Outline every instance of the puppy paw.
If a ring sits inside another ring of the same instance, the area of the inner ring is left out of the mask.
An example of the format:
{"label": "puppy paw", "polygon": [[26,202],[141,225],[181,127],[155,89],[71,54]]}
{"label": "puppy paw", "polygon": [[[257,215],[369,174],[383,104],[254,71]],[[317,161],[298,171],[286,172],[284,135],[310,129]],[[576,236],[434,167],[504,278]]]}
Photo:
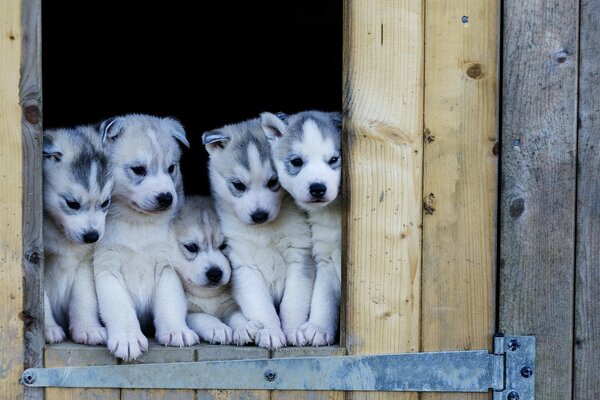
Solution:
{"label": "puppy paw", "polygon": [[59,343],[65,340],[66,335],[64,331],[61,326],[55,325],[50,325],[46,324],[45,329],[45,339],[46,343]]}
{"label": "puppy paw", "polygon": [[292,329],[288,331],[286,329],[285,334],[287,342],[287,345],[296,346],[303,346],[307,344],[307,341],[303,333],[300,329]]}
{"label": "puppy paw", "polygon": [[139,357],[143,351],[148,351],[148,340],[139,330],[137,331],[125,332],[114,335],[109,335],[107,343],[107,346],[109,350],[114,356],[122,359],[125,361],[130,361]]}
{"label": "puppy paw", "polygon": [[262,329],[262,325],[258,322],[254,321],[248,321],[243,327],[237,328],[233,331],[233,343],[239,346],[242,346],[254,342],[256,336],[260,329]]}
{"label": "puppy paw", "polygon": [[257,346],[270,349],[277,349],[286,346],[286,338],[284,332],[279,328],[274,329],[262,329],[257,332],[255,338],[255,342]]}
{"label": "puppy paw", "polygon": [[199,336],[192,330],[186,327],[186,328],[159,331],[157,330],[156,334],[156,338],[159,343],[166,346],[179,347],[190,346],[195,344],[199,342]]}
{"label": "puppy paw", "polygon": [[107,340],[107,332],[106,328],[99,326],[73,326],[71,329],[71,337],[74,342],[82,344],[93,345],[104,344]]}
{"label": "puppy paw", "polygon": [[197,332],[201,339],[212,344],[231,344],[233,336],[233,330],[228,326],[224,324],[212,326]]}
{"label": "puppy paw", "polygon": [[314,324],[309,321],[303,324],[300,328],[304,335],[306,339],[308,344],[316,347],[330,345],[334,343],[336,338],[335,331],[331,330],[324,329],[324,328]]}

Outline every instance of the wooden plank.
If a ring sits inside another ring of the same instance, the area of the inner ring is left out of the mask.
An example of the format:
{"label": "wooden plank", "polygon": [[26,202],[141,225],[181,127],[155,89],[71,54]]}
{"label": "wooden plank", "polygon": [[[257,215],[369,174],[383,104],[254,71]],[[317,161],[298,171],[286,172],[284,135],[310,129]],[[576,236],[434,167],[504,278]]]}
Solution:
{"label": "wooden plank", "polygon": [[[163,346],[154,341],[150,341],[148,352],[143,353],[141,357],[134,361],[122,364],[170,363],[168,362],[188,362],[195,361],[195,347],[190,347],[176,348]],[[194,390],[175,390],[153,389],[149,390],[143,389],[121,389],[121,400],[195,400],[195,395]]]}
{"label": "wooden plank", "polygon": [[600,111],[598,100],[600,96],[600,75],[597,70],[600,63],[600,0],[583,0],[581,4],[580,37],[579,96],[579,124],[578,141],[577,216],[575,320],[574,377],[574,400],[600,399],[600,381],[597,374],[600,369],[600,317],[598,313],[598,304],[600,304],[600,269],[597,264],[600,259],[600,208],[600,187],[598,176],[600,169]]}
{"label": "wooden plank", "polygon": [[526,2],[519,0],[504,1],[503,32],[503,96],[500,217],[499,329],[507,333],[536,335],[537,341],[536,397],[546,399],[570,399],[572,393],[574,282],[574,256],[576,173],[575,162],[576,156],[578,33],[579,2],[575,0],[554,0],[543,2]]}
{"label": "wooden plank", "polygon": [[[102,346],[87,346],[67,342],[48,346],[45,351],[45,367],[87,366],[110,365],[117,364],[117,359],[112,356],[106,347]],[[120,400],[120,391],[117,389],[88,389],[70,388],[68,389],[46,388],[46,400]]]}
{"label": "wooden plank", "polygon": [[[196,357],[197,361],[229,360],[244,359],[262,359],[269,358],[269,350],[252,346],[245,346],[241,347],[233,346],[223,346],[215,345],[201,344],[196,347]],[[270,391],[253,390],[197,390],[197,400],[268,400],[270,397]]]}
{"label": "wooden plank", "polygon": [[[42,201],[42,121],[41,117],[42,103],[41,64],[41,0],[24,0],[22,4],[22,43],[20,89],[20,101],[23,112],[22,126],[23,130],[23,161],[24,165],[23,184],[23,255],[24,291],[23,316],[25,331],[24,368],[42,367],[44,354],[43,303],[43,284]],[[44,389],[25,387],[25,397],[31,400],[43,398]]]}
{"label": "wooden plank", "polygon": [[[325,346],[323,347],[288,347],[271,351],[271,358],[314,357],[341,356],[346,354],[346,349],[338,346]],[[273,391],[271,395],[271,399],[288,400],[304,399],[317,400],[342,400],[346,397],[344,392],[334,391]]]}
{"label": "wooden plank", "polygon": [[[420,316],[421,225],[423,58],[423,3],[410,0],[390,0],[384,1],[352,0],[344,3],[344,89],[343,98],[346,136],[344,143],[344,181],[348,186],[348,199],[345,214],[346,315],[345,344],[350,354],[395,353],[419,350]],[[415,399],[417,394],[351,393],[348,398],[392,398]]]}
{"label": "wooden plank", "polygon": [[0,305],[0,398],[5,399],[23,397],[23,389],[18,380],[23,369],[24,355],[23,347],[24,339],[23,320],[23,275],[22,271],[23,259],[23,222],[22,215],[23,193],[23,145],[19,88],[20,67],[22,47],[21,18],[21,0],[7,0],[0,2],[0,221]]}
{"label": "wooden plank", "polygon": [[[499,3],[495,1],[451,0],[429,1],[425,2],[425,63],[423,191],[424,195],[421,334],[423,351],[469,350],[490,348],[495,324],[495,249],[496,235],[495,222],[497,193],[498,67]],[[422,394],[422,399],[489,399],[491,394],[446,393],[442,394]]]}

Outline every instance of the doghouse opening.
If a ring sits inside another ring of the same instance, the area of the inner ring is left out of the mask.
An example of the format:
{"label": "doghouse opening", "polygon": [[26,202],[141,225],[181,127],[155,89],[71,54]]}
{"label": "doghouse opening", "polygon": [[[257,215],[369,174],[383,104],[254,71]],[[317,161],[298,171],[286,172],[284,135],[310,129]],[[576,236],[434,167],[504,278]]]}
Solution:
{"label": "doghouse opening", "polygon": [[227,124],[258,116],[263,111],[291,113],[308,109],[341,110],[342,76],[342,2],[311,0],[299,2],[272,1],[191,3],[175,2],[153,4],[146,2],[127,2],[109,0],[100,2],[43,2],[42,40],[44,129],[94,123],[109,117],[129,113],[141,113],[176,117],[185,126],[192,148],[184,153],[182,168],[187,193],[209,194],[206,164],[207,156],[199,138],[203,132]]}

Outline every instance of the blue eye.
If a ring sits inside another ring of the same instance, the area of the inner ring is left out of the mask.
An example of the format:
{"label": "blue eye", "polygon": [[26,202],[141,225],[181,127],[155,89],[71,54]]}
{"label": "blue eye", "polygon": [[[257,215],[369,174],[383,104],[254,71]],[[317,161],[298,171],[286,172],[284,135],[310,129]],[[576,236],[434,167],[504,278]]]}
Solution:
{"label": "blue eye", "polygon": [[327,162],[331,165],[336,164],[339,159],[339,157],[337,156],[333,156],[335,157],[331,157],[331,159]]}
{"label": "blue eye", "polygon": [[297,157],[296,157],[292,159],[291,158],[290,162],[292,166],[297,167],[302,167],[303,165],[303,160],[301,158]]}

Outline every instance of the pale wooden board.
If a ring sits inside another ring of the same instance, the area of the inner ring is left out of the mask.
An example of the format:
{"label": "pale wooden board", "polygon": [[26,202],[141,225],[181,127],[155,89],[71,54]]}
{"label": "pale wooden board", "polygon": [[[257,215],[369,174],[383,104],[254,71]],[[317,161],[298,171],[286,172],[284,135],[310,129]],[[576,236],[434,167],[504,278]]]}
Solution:
{"label": "pale wooden board", "polygon": [[[121,364],[135,364],[158,363],[181,362],[188,362],[195,361],[195,347],[189,347],[177,348],[163,346],[152,340],[149,342],[149,350],[136,360],[131,362]],[[195,400],[195,395],[194,390],[177,390],[155,389],[121,389],[121,400]]]}
{"label": "pale wooden board", "polygon": [[[422,156],[423,50],[423,5],[411,0],[393,0],[383,1],[353,0],[344,3],[344,105],[346,137],[344,141],[344,181],[348,187],[345,230],[346,300],[345,344],[350,354],[418,352],[420,327],[421,218]],[[415,399],[417,394],[352,393],[347,396],[353,399],[397,398]]]}
{"label": "pale wooden board", "polygon": [[[117,359],[112,356],[106,347],[100,346],[86,346],[67,342],[64,343],[47,346],[45,350],[45,366],[49,368],[56,367],[113,365],[117,364]],[[69,388],[65,389],[51,388],[46,388],[46,400],[120,400],[120,390],[116,389],[89,389]]]}
{"label": "pale wooden board", "polygon": [[23,222],[22,215],[23,193],[23,144],[19,87],[20,65],[22,46],[21,19],[21,0],[2,0],[0,4],[0,228],[0,294],[0,399],[9,399],[23,396],[23,387],[17,382],[23,370],[24,355],[23,302]]}
{"label": "pale wooden board", "polygon": [[580,38],[579,115],[580,124],[578,136],[578,177],[576,265],[576,288],[574,380],[574,400],[600,399],[600,315],[598,308],[600,301],[600,200],[600,83],[600,0],[583,0],[581,4]]}
{"label": "pale wooden board", "polygon": [[535,335],[537,340],[536,399],[571,399],[573,367],[574,259],[576,172],[578,33],[579,2],[575,0],[555,0],[543,2],[503,1],[503,93],[500,216],[499,329],[507,333]]}
{"label": "pale wooden board", "polygon": [[[241,347],[233,346],[223,346],[202,344],[196,347],[196,357],[197,361],[235,360],[240,359],[264,359],[269,358],[269,350],[252,346],[245,346]],[[267,400],[270,398],[270,391],[252,390],[197,390],[197,400]]]}
{"label": "pale wooden board", "polygon": [[[22,41],[20,95],[23,112],[23,160],[25,173],[23,177],[23,250],[24,292],[23,315],[25,331],[24,368],[43,367],[44,332],[43,325],[43,283],[42,204],[42,128],[41,111],[42,107],[41,66],[41,0],[24,0],[22,4]],[[43,398],[44,389],[26,387],[24,395],[30,400]]]}
{"label": "pale wooden board", "polygon": [[[490,349],[495,320],[495,266],[497,177],[498,105],[498,66],[499,4],[495,1],[449,0],[437,1],[427,0],[425,4],[425,62],[423,191],[424,195],[421,334],[423,351]],[[490,399],[490,394],[440,393],[420,395],[424,399]]]}
{"label": "pale wooden board", "polygon": [[[346,355],[346,349],[338,346],[326,346],[322,347],[288,347],[277,350],[271,351],[271,358],[315,357],[340,356]],[[344,392],[336,391],[272,391],[271,399],[290,400],[300,399],[321,400],[342,400],[346,397]]]}

